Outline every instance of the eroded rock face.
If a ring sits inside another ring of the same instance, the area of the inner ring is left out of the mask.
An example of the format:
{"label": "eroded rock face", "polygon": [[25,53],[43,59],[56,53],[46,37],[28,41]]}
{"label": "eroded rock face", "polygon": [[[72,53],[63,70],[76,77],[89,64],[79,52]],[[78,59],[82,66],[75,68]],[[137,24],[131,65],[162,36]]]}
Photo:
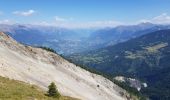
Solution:
{"label": "eroded rock face", "polygon": [[139,80],[134,78],[130,78],[122,76],[116,76],[114,79],[120,82],[121,82],[125,83],[131,87],[132,87],[138,90],[139,92],[142,88],[146,88],[147,87],[147,83],[144,83]]}
{"label": "eroded rock face", "polygon": [[3,33],[0,33],[0,75],[6,77],[10,77],[8,78],[19,80],[40,86],[44,89],[47,89],[47,87],[50,83],[51,82],[55,82],[60,92],[64,95],[79,98],[83,100],[122,100],[127,99],[121,95],[122,93],[127,94],[126,91],[125,91],[107,79],[99,75],[93,74],[67,61],[58,55],[41,49],[23,45],[18,43],[10,37]]}

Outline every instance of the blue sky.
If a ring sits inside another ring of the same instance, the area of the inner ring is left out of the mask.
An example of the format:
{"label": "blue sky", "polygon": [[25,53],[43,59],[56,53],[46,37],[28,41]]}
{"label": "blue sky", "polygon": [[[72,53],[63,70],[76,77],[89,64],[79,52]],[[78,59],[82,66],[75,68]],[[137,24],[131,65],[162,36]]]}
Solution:
{"label": "blue sky", "polygon": [[[55,24],[70,25],[67,23],[72,23],[80,24],[79,26],[87,25],[92,24],[97,25],[102,24],[104,25],[109,24],[109,25],[116,24],[114,25],[121,24],[125,24],[134,23],[142,21],[156,22],[157,20],[165,22],[170,20],[169,13],[170,15],[170,0],[0,0],[0,22],[3,23],[15,22],[16,23],[32,23],[51,24]],[[155,18],[159,17],[155,21],[154,17]]]}

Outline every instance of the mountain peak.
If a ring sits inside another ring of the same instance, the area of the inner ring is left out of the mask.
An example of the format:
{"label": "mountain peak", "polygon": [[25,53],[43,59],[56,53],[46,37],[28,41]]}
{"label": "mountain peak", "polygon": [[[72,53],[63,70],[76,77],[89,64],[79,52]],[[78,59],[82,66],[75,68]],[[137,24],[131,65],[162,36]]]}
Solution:
{"label": "mountain peak", "polygon": [[3,32],[0,32],[0,42],[2,43],[3,42],[7,42],[11,41],[12,38]]}
{"label": "mountain peak", "polygon": [[0,36],[1,38],[5,38],[9,36],[5,34],[6,33],[0,32]]}
{"label": "mountain peak", "polygon": [[153,23],[147,22],[143,22],[139,24],[137,25],[155,25]]}
{"label": "mountain peak", "polygon": [[8,35],[3,32],[0,32],[0,45],[4,45],[3,46],[13,49],[18,47],[16,46],[20,46],[25,47],[23,46],[16,41]]}

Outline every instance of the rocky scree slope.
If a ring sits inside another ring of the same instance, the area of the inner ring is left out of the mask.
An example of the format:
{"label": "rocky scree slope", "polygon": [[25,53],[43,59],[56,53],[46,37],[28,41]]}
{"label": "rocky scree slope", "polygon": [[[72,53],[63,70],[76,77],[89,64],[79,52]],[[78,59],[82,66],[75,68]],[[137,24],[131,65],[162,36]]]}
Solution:
{"label": "rocky scree slope", "polygon": [[63,95],[78,98],[84,100],[123,100],[127,99],[128,93],[107,79],[99,75],[94,74],[87,71],[65,60],[61,57],[58,55],[51,52],[49,52],[40,48],[34,48],[29,46],[25,46],[21,44],[17,43],[17,42],[7,35],[1,32],[0,35],[0,76],[7,77],[11,79],[14,79],[26,82],[32,84],[37,85],[46,90],[48,85],[52,81],[56,83],[60,93]]}

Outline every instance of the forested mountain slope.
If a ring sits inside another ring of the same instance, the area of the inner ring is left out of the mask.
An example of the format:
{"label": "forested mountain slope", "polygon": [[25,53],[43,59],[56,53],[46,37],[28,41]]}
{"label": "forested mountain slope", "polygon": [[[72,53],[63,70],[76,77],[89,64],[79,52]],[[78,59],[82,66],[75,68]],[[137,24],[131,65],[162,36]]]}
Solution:
{"label": "forested mountain slope", "polygon": [[95,51],[87,52],[83,54],[77,54],[70,56],[70,59],[75,63],[83,65],[88,66],[102,72],[103,73],[112,75],[113,77],[119,75],[124,75],[122,76],[137,78],[147,83],[149,87],[144,90],[142,90],[144,94],[148,95],[148,96],[154,100],[158,100],[162,99],[167,100],[170,98],[170,84],[170,52],[170,30],[161,30],[155,32],[149,33],[140,37],[130,40],[126,42],[100,49]]}

